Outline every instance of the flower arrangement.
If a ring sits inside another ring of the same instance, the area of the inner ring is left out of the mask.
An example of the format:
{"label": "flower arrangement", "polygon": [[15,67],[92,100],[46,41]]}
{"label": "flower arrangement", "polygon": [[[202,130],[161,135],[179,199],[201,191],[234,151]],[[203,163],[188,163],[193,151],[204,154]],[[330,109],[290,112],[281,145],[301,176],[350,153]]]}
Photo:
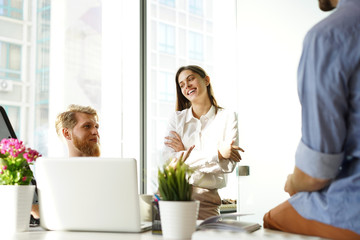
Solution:
{"label": "flower arrangement", "polygon": [[169,165],[164,165],[162,171],[159,168],[158,173],[158,178],[159,192],[162,200],[169,201],[191,201],[192,191],[192,186],[189,182],[192,172],[188,165],[183,162],[181,157],[177,162],[175,166]]}
{"label": "flower arrangement", "polygon": [[37,158],[41,156],[37,151],[29,148],[26,148],[22,141],[13,138],[7,139],[6,138],[1,140],[0,145],[0,185],[29,185],[33,177],[33,173],[29,166],[35,162]]}

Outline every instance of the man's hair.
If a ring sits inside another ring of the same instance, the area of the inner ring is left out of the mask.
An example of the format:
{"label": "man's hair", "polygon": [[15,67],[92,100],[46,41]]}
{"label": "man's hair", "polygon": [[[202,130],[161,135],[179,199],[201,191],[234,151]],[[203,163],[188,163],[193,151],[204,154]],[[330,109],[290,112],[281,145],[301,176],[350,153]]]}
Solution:
{"label": "man's hair", "polygon": [[56,131],[59,136],[61,136],[61,132],[63,128],[73,129],[77,123],[77,120],[75,114],[78,113],[83,113],[92,115],[95,119],[97,122],[98,120],[98,116],[96,110],[89,106],[83,106],[72,104],[70,106],[69,104],[67,111],[64,112],[59,114],[58,115],[56,119],[55,124]]}

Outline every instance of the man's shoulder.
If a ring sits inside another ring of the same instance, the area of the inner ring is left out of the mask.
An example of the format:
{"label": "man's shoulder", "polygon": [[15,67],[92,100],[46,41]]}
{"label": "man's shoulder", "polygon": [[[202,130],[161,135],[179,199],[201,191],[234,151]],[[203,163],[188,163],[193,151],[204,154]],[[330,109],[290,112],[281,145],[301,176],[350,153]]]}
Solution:
{"label": "man's shoulder", "polygon": [[327,41],[332,41],[335,43],[343,44],[346,41],[357,36],[360,37],[360,13],[360,1],[353,1],[349,0],[342,4],[333,12],[328,16],[313,26],[307,34],[307,38],[315,38],[320,39]]}

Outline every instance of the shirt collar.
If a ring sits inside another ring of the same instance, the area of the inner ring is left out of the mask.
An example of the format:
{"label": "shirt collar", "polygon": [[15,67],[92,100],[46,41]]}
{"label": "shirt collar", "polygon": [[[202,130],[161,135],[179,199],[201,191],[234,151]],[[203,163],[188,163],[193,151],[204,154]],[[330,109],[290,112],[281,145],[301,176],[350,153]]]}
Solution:
{"label": "shirt collar", "polygon": [[[208,112],[204,115],[201,117],[204,117],[208,119],[211,119],[214,115],[215,117],[215,109],[214,105],[212,105]],[[189,108],[188,108],[186,116],[186,123],[192,120],[193,119],[197,119],[193,116],[192,111],[192,106]]]}

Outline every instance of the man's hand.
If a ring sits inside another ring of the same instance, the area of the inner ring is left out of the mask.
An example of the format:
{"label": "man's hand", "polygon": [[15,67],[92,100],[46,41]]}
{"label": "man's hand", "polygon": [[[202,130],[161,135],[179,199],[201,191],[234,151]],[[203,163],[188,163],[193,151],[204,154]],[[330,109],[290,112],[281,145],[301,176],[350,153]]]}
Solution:
{"label": "man's hand", "polygon": [[164,138],[169,141],[165,141],[165,145],[171,148],[176,152],[183,151],[185,150],[185,148],[182,142],[181,137],[174,131],[169,132],[174,136],[168,136]]}
{"label": "man's hand", "polygon": [[228,144],[224,142],[221,144],[218,150],[218,154],[219,160],[230,159],[236,162],[239,162],[241,159],[241,155],[240,157],[239,151],[244,152],[244,150],[238,146],[234,145],[234,140],[229,144]]}
{"label": "man's hand", "polygon": [[284,191],[288,193],[289,193],[290,196],[294,195],[296,192],[293,187],[292,179],[293,175],[294,174],[289,174],[287,178],[287,180],[284,187]]}
{"label": "man's hand", "polygon": [[320,190],[330,184],[331,180],[332,179],[322,179],[314,178],[308,175],[299,169],[299,168],[295,167],[293,174],[288,175],[287,180],[284,187],[284,191],[289,193],[290,197],[291,196],[298,192],[309,192],[316,191]]}

